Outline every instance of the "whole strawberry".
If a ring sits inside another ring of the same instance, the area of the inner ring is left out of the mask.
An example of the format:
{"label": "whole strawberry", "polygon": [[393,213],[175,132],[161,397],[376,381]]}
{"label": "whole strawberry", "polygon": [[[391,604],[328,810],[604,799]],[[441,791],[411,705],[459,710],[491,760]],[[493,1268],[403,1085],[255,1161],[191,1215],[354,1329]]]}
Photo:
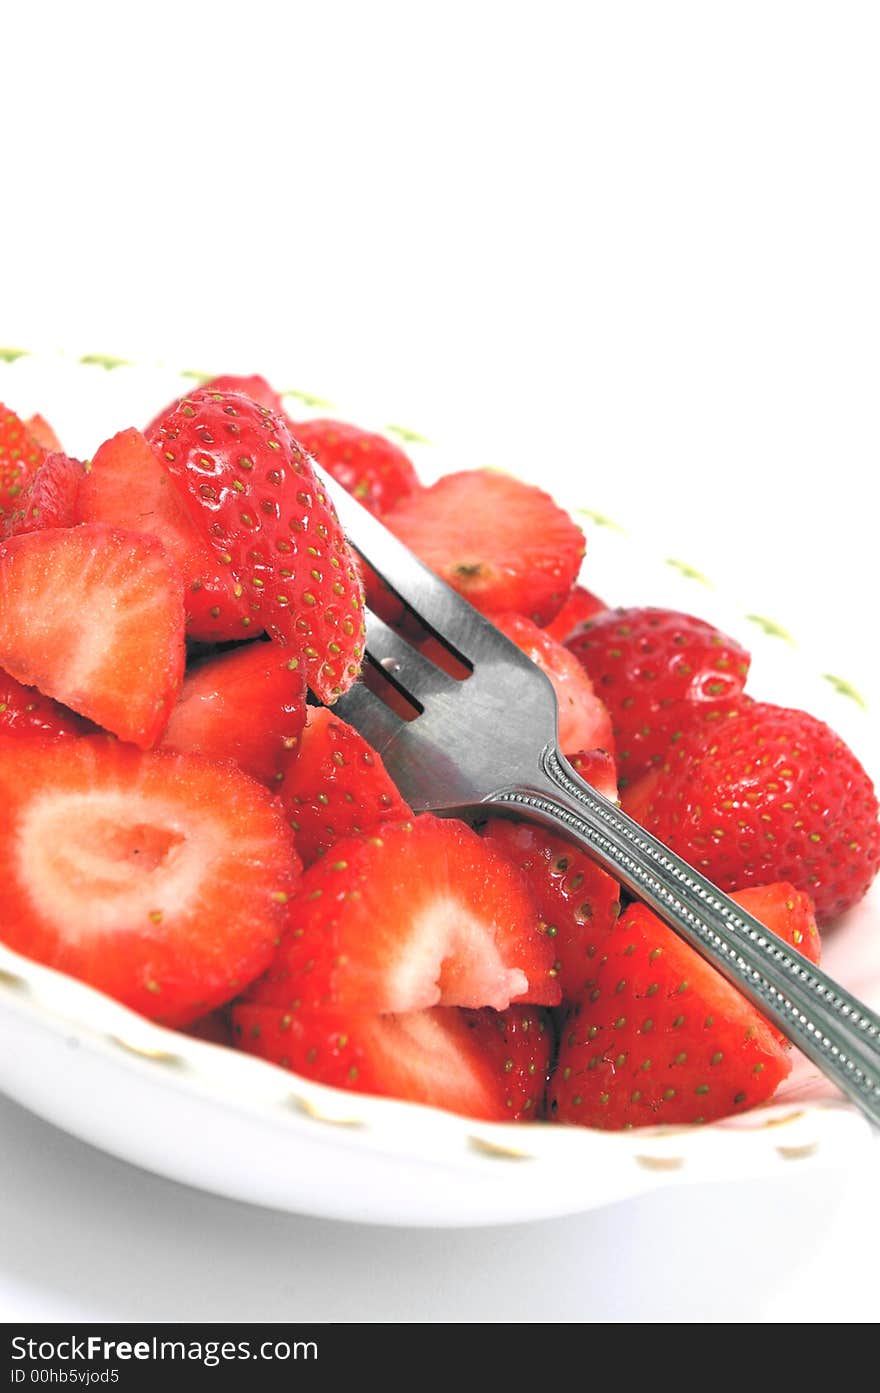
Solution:
{"label": "whole strawberry", "polygon": [[607,610],[586,620],[565,643],[583,664],[597,693],[611,712],[621,790],[662,759],[669,744],[697,713],[728,702],[743,690],[751,657],[740,644],[724,635],[708,623],[687,614],[664,609],[635,607]]}
{"label": "whole strawberry", "polygon": [[0,525],[20,508],[22,491],[26,488],[46,453],[29,431],[27,424],[0,402]]}
{"label": "whole strawberry", "polygon": [[329,474],[373,513],[380,517],[397,503],[420,487],[414,466],[409,458],[401,448],[381,435],[367,431],[349,423],[325,419],[292,424],[292,431],[298,441]]}
{"label": "whole strawberry", "polygon": [[871,780],[851,750],[825,723],[799,710],[754,702],[733,709],[722,722],[696,725],[668,750],[665,762],[624,795],[623,808],[726,891],[777,881],[788,881],[811,896],[820,925],[834,918],[860,900],[880,867],[880,834],[878,802]]}
{"label": "whole strawberry", "polygon": [[302,654],[310,688],[324,701],[331,702],[354,682],[360,669],[364,645],[363,592],[358,570],[332,505],[316,477],[310,458],[293,438],[285,419],[239,393],[200,391],[185,398],[164,413],[147,431],[148,442],[157,450],[201,532],[248,601],[254,633],[264,627],[275,639]]}

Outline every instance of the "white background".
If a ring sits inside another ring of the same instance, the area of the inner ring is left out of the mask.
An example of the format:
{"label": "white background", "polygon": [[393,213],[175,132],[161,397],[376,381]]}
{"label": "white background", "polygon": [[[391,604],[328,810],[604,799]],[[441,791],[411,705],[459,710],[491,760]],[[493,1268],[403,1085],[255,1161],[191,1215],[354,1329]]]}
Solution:
{"label": "white background", "polygon": [[[880,210],[877,176],[880,42],[872,3],[619,3],[274,4],[60,5],[33,2],[4,14],[0,214],[0,345],[101,353],[210,371],[262,371],[278,384],[369,405],[371,416],[411,425],[470,463],[508,464],[535,478],[564,473],[591,506],[630,523],[822,652],[824,665],[867,691],[880,689],[876,651],[876,500]],[[770,1186],[665,1194],[573,1220],[491,1232],[405,1233],[283,1217],[198,1195],[120,1165],[0,1103],[0,1317],[37,1319],[812,1320],[877,1317],[865,1255],[880,1241],[873,1187],[838,1189],[816,1174]]]}

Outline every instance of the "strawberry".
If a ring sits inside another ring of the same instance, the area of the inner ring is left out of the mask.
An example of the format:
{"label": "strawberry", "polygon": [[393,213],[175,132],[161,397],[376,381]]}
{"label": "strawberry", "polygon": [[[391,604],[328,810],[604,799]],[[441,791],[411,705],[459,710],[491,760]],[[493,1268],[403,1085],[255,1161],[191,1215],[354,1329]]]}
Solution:
{"label": "strawberry", "polygon": [[60,452],[46,454],[17,499],[18,505],[5,520],[4,536],[8,537],[31,531],[59,527],[71,527],[78,521],[77,502],[79,487],[85,476],[85,469],[82,463]]}
{"label": "strawberry", "polygon": [[84,734],[89,727],[74,714],[32,687],[24,686],[5,672],[0,671],[0,734],[66,736]]}
{"label": "strawberry", "polygon": [[616,765],[612,756],[602,749],[589,749],[566,755],[568,763],[580,777],[612,802],[619,802]]}
{"label": "strawberry", "polygon": [[608,608],[605,602],[581,585],[575,585],[558,614],[545,628],[549,636],[564,645],[573,635],[583,622]]}
{"label": "strawberry", "polygon": [[566,840],[534,824],[493,817],[482,828],[482,834],[495,849],[517,866],[529,885],[555,956],[554,970],[564,1002],[570,1002],[580,997],[593,974],[596,956],[604,951],[604,945],[620,911],[620,885],[585,853]]}
{"label": "strawberry", "polygon": [[299,891],[289,905],[289,928],[268,974],[252,991],[250,999],[288,1009],[298,1000],[305,1008],[375,1013],[418,1011],[436,1005],[505,1008],[514,1000],[555,1006],[561,995],[552,973],[553,950],[540,929],[535,904],[519,873],[464,823],[424,815],[408,822],[384,824],[373,836],[348,838],[306,871]]}
{"label": "strawberry", "polygon": [[539,624],[549,623],[562,607],[572,587],[584,553],[584,536],[573,521],[546,493],[497,471],[479,470],[451,474],[397,504],[384,518],[385,524],[433,570],[487,616],[510,611],[527,616]]}
{"label": "strawberry", "polygon": [[605,611],[585,621],[565,644],[587,670],[596,690],[612,714],[621,790],[662,759],[670,743],[698,712],[715,708],[733,699],[744,687],[751,656],[737,643],[706,622],[689,615],[658,608],[623,608]]}
{"label": "strawberry", "polygon": [[203,390],[218,393],[237,393],[245,395],[258,404],[283,417],[285,413],[282,397],[263,376],[256,374],[248,376],[226,374],[214,377],[203,384]]}
{"label": "strawberry", "polygon": [[408,497],[420,487],[414,465],[402,449],[381,435],[369,432],[349,423],[323,419],[291,424],[292,432],[299,443],[328,473],[371,512],[381,517],[403,499]]}
{"label": "strawberry", "polygon": [[41,462],[46,452],[30,434],[24,422],[8,408],[0,403],[0,525],[20,507],[21,495]]}
{"label": "strawberry", "polygon": [[51,529],[23,534],[0,544],[0,665],[16,680],[58,700],[118,736],[147,749],[160,738],[183,679],[185,651],[181,576],[162,545],[153,538],[92,523],[71,529]]}
{"label": "strawberry", "polygon": [[35,414],[25,421],[25,427],[32,440],[46,452],[62,452],[62,445],[55,431],[46,419],[39,414]]}
{"label": "strawberry", "polygon": [[515,614],[501,614],[493,616],[493,623],[549,676],[557,698],[559,747],[563,752],[598,748],[614,754],[614,739],[610,714],[603,701],[597,696],[592,683],[578,660],[555,639],[528,619]]}
{"label": "strawberry", "polygon": [[220,1007],[202,1016],[184,1028],[184,1033],[193,1038],[231,1048],[235,1044],[230,1010],[226,1007]]}
{"label": "strawberry", "polygon": [[299,748],[282,755],[280,793],[283,806],[292,827],[297,849],[305,865],[310,865],[337,842],[354,834],[373,832],[383,821],[407,819],[413,815],[386,771],[380,756],[371,748],[359,733],[326,708],[309,707]]}
{"label": "strawberry", "polygon": [[611,929],[582,999],[562,1024],[558,1060],[549,1091],[551,1116],[557,1121],[607,1129],[657,1124],[686,1124],[708,1121],[741,1111],[769,1098],[792,1069],[787,1051],[767,1021],[721,975],[643,905],[634,902]]}
{"label": "strawberry", "polygon": [[239,1003],[233,1009],[234,1041],[239,1048],[309,1078],[337,1088],[402,1099],[492,1121],[533,1117],[542,1103],[552,1035],[544,1012],[531,1007],[514,1006],[504,1012],[466,1011],[443,1007],[402,1014],[374,1015]]}
{"label": "strawberry", "polygon": [[292,437],[284,419],[241,395],[198,391],[166,411],[148,435],[197,525],[236,584],[242,585],[252,620],[303,659],[309,684],[320,700],[330,703],[353,683],[360,670],[364,647],[363,590],[357,567],[332,506],[316,478],[310,459]]}
{"label": "strawberry", "polygon": [[185,1025],[229,999],[269,966],[285,912],[284,903],[297,881],[299,866],[280,812],[269,793],[230,764],[218,765],[196,756],[164,751],[143,752],[103,736],[66,740],[12,738],[0,734],[0,932],[7,946],[44,964],[75,976],[149,1017],[170,1025]]}
{"label": "strawberry", "polygon": [[276,645],[259,642],[235,648],[189,668],[177,703],[173,708],[162,743],[166,747],[203,754],[213,759],[232,759],[250,776],[274,788],[281,779],[282,762],[287,754],[297,751],[306,717],[305,684],[299,660],[280,653]]}
{"label": "strawberry", "polygon": [[187,633],[191,638],[208,642],[245,638],[260,631],[251,618],[243,589],[233,581],[189,515],[161,461],[139,430],[126,429],[102,444],[97,450],[77,495],[76,522],[99,522],[151,534],[161,540],[183,574]]}
{"label": "strawberry", "polygon": [[764,924],[781,939],[817,965],[821,958],[821,944],[815,917],[815,908],[810,896],[785,881],[736,891],[734,897],[739,905]]}
{"label": "strawberry", "polygon": [[825,924],[861,899],[880,867],[880,830],[877,799],[871,780],[849,748],[827,725],[805,712],[753,701],[717,724],[698,723],[670,748],[662,768],[651,773],[623,799],[624,809],[726,891],[785,880],[812,897],[819,925]]}

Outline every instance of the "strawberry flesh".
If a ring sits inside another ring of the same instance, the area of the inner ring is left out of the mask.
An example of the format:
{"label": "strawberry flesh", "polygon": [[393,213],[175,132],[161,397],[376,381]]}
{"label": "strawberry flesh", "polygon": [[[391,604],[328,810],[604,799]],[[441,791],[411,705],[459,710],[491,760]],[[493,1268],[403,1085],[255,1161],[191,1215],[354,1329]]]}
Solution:
{"label": "strawberry flesh", "polygon": [[327,472],[373,514],[381,517],[403,499],[414,493],[420,486],[414,465],[401,448],[381,435],[367,431],[348,423],[332,420],[315,419],[305,422],[293,423],[291,429],[298,442]]}
{"label": "strawberry flesh", "polygon": [[33,686],[125,740],[147,749],[161,737],[182,684],[185,658],[182,579],[163,546],[151,537],[94,524],[68,529],[51,529],[19,535],[0,545],[0,666],[19,682]]}
{"label": "strawberry flesh", "polygon": [[451,474],[397,504],[384,518],[386,525],[432,569],[477,608],[489,616],[506,612],[521,613],[541,625],[551,622],[567,599],[582,561],[585,544],[582,532],[565,512],[544,492],[497,471],[479,470]]}
{"label": "strawberry flesh", "polygon": [[307,1008],[395,1014],[442,1005],[504,1009],[515,1000],[554,1006],[560,999],[550,942],[540,930],[537,911],[527,886],[518,871],[461,822],[424,815],[409,822],[384,824],[373,836],[346,839],[305,872],[300,890],[289,905],[289,926],[272,968],[251,994],[253,1001],[290,1008],[297,1001]]}
{"label": "strawberry flesh", "polygon": [[0,735],[0,923],[4,942],[15,951],[83,980],[157,1021],[185,1025],[226,1001],[269,966],[284,916],[284,903],[298,879],[299,864],[279,810],[267,791],[234,767],[168,751],[143,752],[103,735],[70,740],[22,739]]}

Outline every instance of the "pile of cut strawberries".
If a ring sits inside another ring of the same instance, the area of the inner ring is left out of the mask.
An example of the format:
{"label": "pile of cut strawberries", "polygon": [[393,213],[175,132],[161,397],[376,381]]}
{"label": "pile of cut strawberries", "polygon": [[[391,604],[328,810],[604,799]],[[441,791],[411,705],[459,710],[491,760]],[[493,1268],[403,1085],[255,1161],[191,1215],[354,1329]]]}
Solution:
{"label": "pile of cut strawberries", "polygon": [[[819,961],[821,931],[862,898],[880,866],[878,802],[867,772],[827,724],[746,693],[749,653],[702,619],[658,608],[611,608],[577,583],[586,544],[578,526],[546,493],[496,471],[462,471],[426,488],[399,446],[345,422],[293,422],[264,378],[217,378],[167,407],[149,424],[100,441],[88,463],[67,456],[46,421],[0,410],[0,939],[12,949],[88,983],[157,1022],[253,1053],[325,1084],[422,1103],[489,1120],[537,1120],[604,1128],[712,1121],[768,1100],[791,1069],[791,1049],[780,1033],[683,942],[578,849],[534,825],[495,817],[478,824],[412,813],[373,748],[333,712],[333,701],[359,679],[364,649],[364,577],[312,466],[314,459],[547,672],[558,696],[560,748],[575,768],[810,960]],[[387,600],[368,576],[371,604]]]}

